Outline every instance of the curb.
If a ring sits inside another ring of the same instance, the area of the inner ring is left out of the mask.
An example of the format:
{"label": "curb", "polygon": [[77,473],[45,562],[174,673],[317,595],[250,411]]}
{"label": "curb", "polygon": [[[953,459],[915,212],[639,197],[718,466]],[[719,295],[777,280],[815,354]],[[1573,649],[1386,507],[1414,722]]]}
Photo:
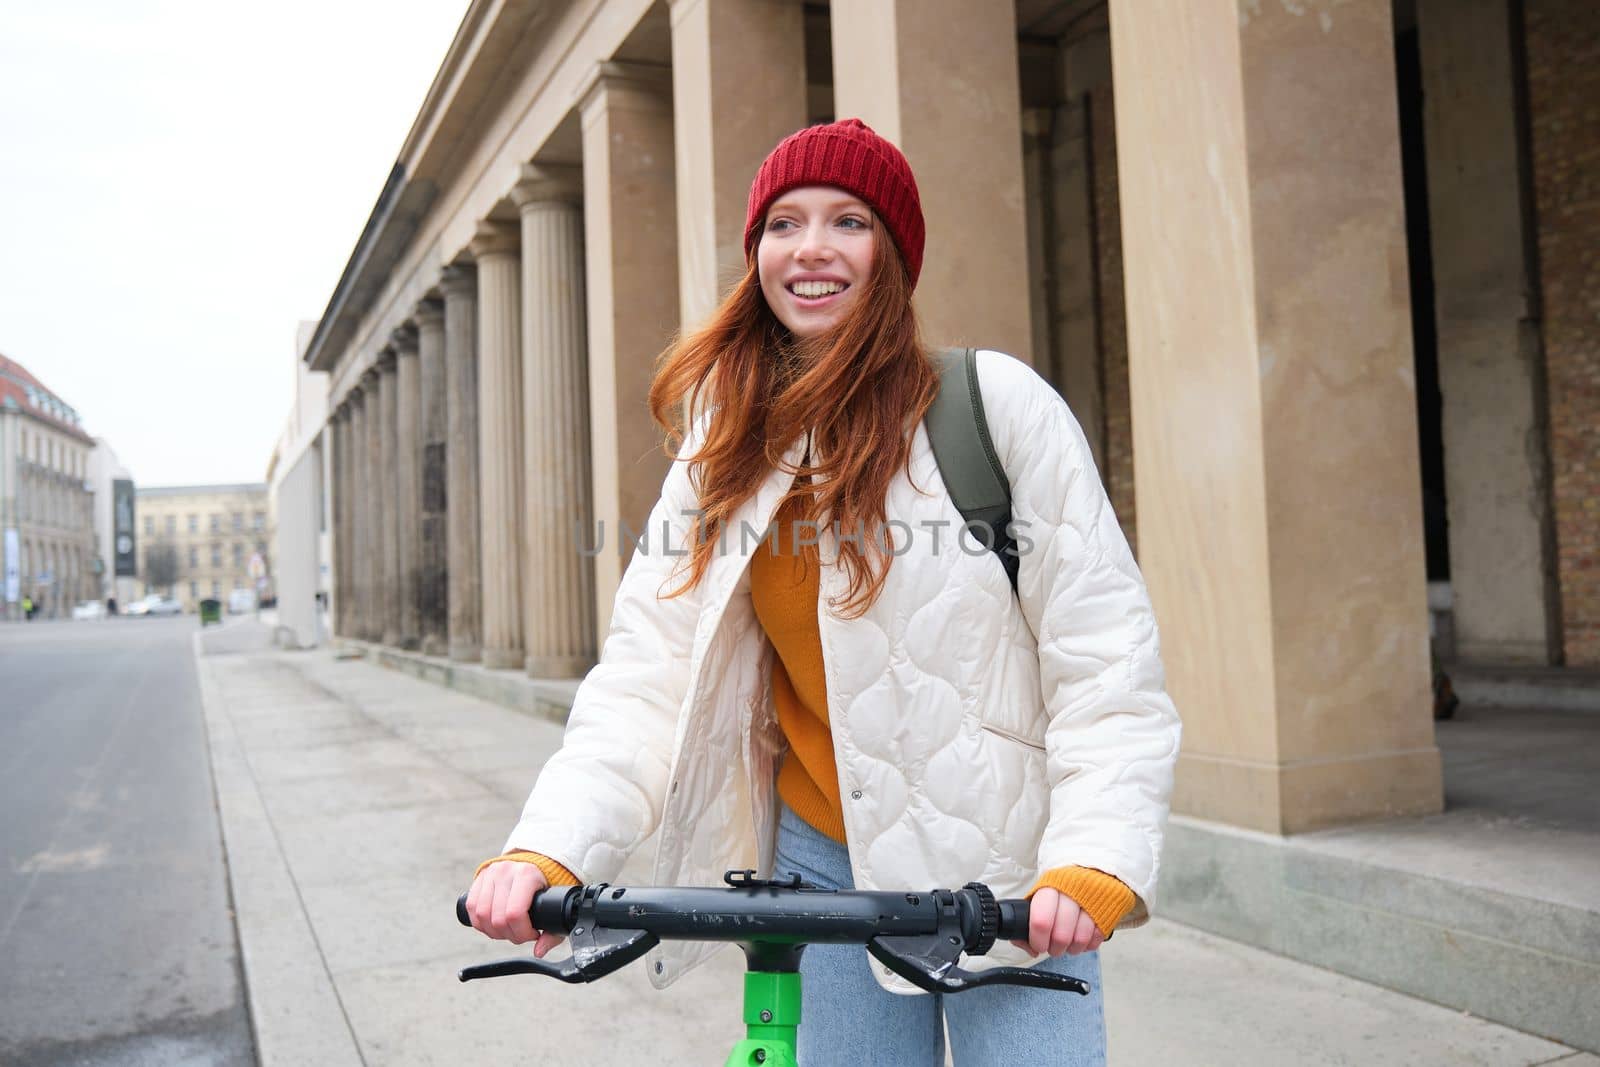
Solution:
{"label": "curb", "polygon": [[238,740],[198,631],[192,635],[192,648],[211,762],[213,782],[248,1008],[261,1067],[308,1064],[337,1065],[364,1063],[253,774]]}
{"label": "curb", "polygon": [[459,663],[448,659],[350,638],[338,638],[332,646],[342,652],[357,654],[368,662],[526,714],[565,726],[581,679],[533,679],[519,670],[490,670],[476,663]]}

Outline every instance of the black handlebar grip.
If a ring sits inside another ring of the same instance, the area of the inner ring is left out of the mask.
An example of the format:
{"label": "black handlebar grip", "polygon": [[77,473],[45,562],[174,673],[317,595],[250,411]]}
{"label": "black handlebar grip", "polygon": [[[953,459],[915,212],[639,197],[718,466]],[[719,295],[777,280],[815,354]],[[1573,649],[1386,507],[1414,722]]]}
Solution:
{"label": "black handlebar grip", "polygon": [[[570,919],[567,914],[566,904],[570,894],[569,889],[574,887],[557,887],[561,891],[545,890],[536,894],[529,913],[534,929],[565,934],[569,931]],[[461,894],[456,903],[456,916],[461,925],[471,927],[472,923],[467,910],[467,894]]]}
{"label": "black handlebar grip", "polygon": [[[576,909],[576,897],[581,895],[583,889],[578,886],[551,887],[538,893],[535,897],[530,912],[530,918],[536,930],[564,935],[570,932]],[[568,901],[573,901],[575,907],[568,909]]]}
{"label": "black handlebar grip", "polygon": [[1000,916],[996,941],[1029,940],[1029,901],[1025,899],[999,900],[998,905]]}

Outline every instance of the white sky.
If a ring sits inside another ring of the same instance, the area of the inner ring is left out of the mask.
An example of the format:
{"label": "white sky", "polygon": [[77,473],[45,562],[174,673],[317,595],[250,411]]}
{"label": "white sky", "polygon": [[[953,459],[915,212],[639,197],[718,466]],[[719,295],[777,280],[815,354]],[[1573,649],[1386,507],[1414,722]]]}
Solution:
{"label": "white sky", "polygon": [[0,0],[0,352],[22,364],[80,414],[89,433],[105,437],[139,485],[260,481],[292,403],[296,323],[320,317],[467,6],[467,0],[282,0],[269,4],[206,0]]}

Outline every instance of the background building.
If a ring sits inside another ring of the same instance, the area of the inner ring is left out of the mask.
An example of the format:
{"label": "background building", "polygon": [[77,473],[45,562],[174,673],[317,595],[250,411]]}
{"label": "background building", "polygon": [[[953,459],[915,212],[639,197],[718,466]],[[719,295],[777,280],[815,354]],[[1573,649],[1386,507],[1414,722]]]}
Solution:
{"label": "background building", "polygon": [[199,600],[210,596],[226,599],[234,589],[257,590],[257,576],[251,574],[251,558],[260,556],[262,577],[270,573],[267,521],[267,486],[263,483],[247,484],[138,488],[136,509],[141,595],[157,593],[176,597],[187,611],[195,611]]}
{"label": "background building", "polygon": [[[95,447],[90,456],[89,480],[92,486],[95,535],[98,564],[98,598],[105,600],[115,599],[119,609],[138,597],[137,564],[137,530],[134,487],[131,474],[121,463],[105,438],[95,438]],[[118,516],[119,493],[126,514]],[[126,544],[119,547],[118,538],[127,538]]]}
{"label": "background building", "polygon": [[326,456],[320,432],[327,416],[327,374],[310,370],[302,358],[316,327],[316,322],[303,322],[297,333],[294,364],[294,400],[289,417],[268,463],[270,545],[274,562],[272,590],[276,600],[279,642],[290,647],[311,647],[326,638],[326,611],[331,576],[330,545],[326,520],[327,506]]}
{"label": "background building", "polygon": [[4,560],[5,587],[0,596],[5,618],[20,618],[22,598],[32,598],[40,618],[66,617],[76,602],[100,596],[89,468],[95,440],[84,431],[76,411],[31,375],[22,365],[0,354],[0,559]]}
{"label": "background building", "polygon": [[[1077,413],[1156,604],[1171,691],[1186,723],[1174,798],[1170,903],[1189,922],[1538,1030],[1495,990],[1467,993],[1454,976],[1506,962],[1492,934],[1368,907],[1396,872],[1318,894],[1291,882],[1293,835],[1442,811],[1446,791],[1432,715],[1430,653],[1461,669],[1513,667],[1545,682],[1600,666],[1600,275],[1599,108],[1600,6],[1581,0],[1246,0],[860,0],[849,5],[777,0],[487,0],[472,3],[305,353],[310,368],[327,372],[336,633],[540,678],[578,678],[593,663],[625,557],[573,552],[571,528],[640,528],[665,470],[645,398],[655,359],[674,332],[698,325],[745,268],[741,239],[750,177],[777,140],[809,122],[859,116],[904,149],[917,173],[929,234],[917,301],[929,342],[997,347],[1033,364]],[[1593,952],[1524,1003],[1569,1004],[1575,981],[1600,981]],[[1572,941],[1515,947],[1533,974]],[[1377,930],[1394,952],[1350,950],[1350,929]],[[1546,907],[1508,885],[1518,915]],[[1430,604],[1448,641],[1430,642]]]}

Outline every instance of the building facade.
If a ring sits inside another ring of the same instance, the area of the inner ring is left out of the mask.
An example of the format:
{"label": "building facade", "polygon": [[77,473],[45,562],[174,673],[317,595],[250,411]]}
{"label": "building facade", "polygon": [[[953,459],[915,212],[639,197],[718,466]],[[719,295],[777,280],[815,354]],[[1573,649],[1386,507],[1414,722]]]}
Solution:
{"label": "building facade", "polygon": [[274,564],[271,590],[277,608],[277,641],[290,647],[313,647],[327,639],[326,617],[332,574],[328,512],[327,448],[321,431],[327,419],[327,375],[309,369],[302,357],[318,324],[304,321],[298,329],[294,363],[294,403],[268,464],[270,546]]}
{"label": "building facade", "polygon": [[842,22],[826,4],[781,0],[473,2],[305,356],[328,374],[337,631],[544,676],[577,676],[593,661],[625,557],[574,552],[572,529],[639,527],[665,470],[644,398],[654,359],[675,330],[700,322],[744,267],[740,241],[749,178],[776,140],[809,122],[859,115],[906,150],[920,181],[930,237],[918,302],[930,342],[998,347],[1029,361],[1063,393],[1083,424],[1159,609],[1172,685],[1188,725],[1176,810],[1277,833],[1439,807],[1442,791],[1429,711],[1429,599],[1447,616],[1452,655],[1473,663],[1600,664],[1594,303],[1597,209],[1585,166],[1597,140],[1585,49],[1600,31],[1600,8],[1556,0],[1332,4],[1184,4],[1180,14],[1130,0],[871,0]]}
{"label": "building facade", "polygon": [[[131,472],[121,464],[112,448],[104,438],[98,438],[90,457],[89,479],[92,486],[95,538],[100,566],[96,595],[109,603],[114,601],[119,610],[138,597],[137,562],[137,525],[134,513],[134,492]],[[127,510],[126,514],[118,516],[119,501]],[[127,543],[118,547],[120,538],[127,538]]]}
{"label": "building facade", "polygon": [[136,495],[136,518],[139,547],[139,579],[141,596],[156,593],[176,598],[187,612],[197,611],[199,600],[214,597],[225,600],[234,589],[257,589],[250,562],[259,554],[263,572],[270,572],[267,486],[263,483],[139,488]]}
{"label": "building facade", "polygon": [[4,562],[4,589],[0,591],[0,618],[21,618],[23,600],[32,600],[39,618],[66,618],[77,601],[98,598],[101,561],[96,550],[89,461],[96,442],[83,428],[77,412],[15,361],[0,354],[0,540],[0,557]]}

